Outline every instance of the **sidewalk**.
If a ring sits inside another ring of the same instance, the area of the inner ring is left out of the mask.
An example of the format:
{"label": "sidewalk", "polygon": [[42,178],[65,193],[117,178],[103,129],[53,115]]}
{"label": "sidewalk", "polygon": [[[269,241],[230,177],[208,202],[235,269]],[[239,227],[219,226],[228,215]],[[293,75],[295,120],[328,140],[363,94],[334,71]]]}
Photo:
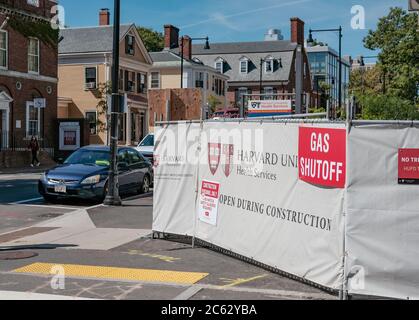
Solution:
{"label": "sidewalk", "polygon": [[56,165],[42,165],[39,167],[31,167],[29,164],[27,167],[13,168],[0,168],[0,175],[5,174],[27,174],[38,173],[42,173],[54,167]]}

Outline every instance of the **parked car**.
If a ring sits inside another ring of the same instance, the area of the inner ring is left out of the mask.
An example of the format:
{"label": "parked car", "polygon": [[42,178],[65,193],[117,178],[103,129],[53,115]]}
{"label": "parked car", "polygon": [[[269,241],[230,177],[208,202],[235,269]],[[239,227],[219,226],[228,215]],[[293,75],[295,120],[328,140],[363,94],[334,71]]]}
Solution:
{"label": "parked car", "polygon": [[[103,200],[108,192],[108,175],[110,163],[110,148],[107,146],[88,146],[82,148],[75,152],[62,164],[44,173],[39,181],[38,186],[39,193],[48,201],[54,201],[60,198],[71,198],[94,199]],[[135,148],[125,147],[120,147],[118,150],[118,158],[119,186],[121,194],[127,193],[131,191],[136,191],[139,193],[148,193],[153,180],[153,175],[152,164],[138,152]]]}
{"label": "parked car", "polygon": [[154,145],[154,134],[152,133],[150,133],[142,140],[136,148],[137,151],[139,152],[147,159],[152,163],[153,163]]}

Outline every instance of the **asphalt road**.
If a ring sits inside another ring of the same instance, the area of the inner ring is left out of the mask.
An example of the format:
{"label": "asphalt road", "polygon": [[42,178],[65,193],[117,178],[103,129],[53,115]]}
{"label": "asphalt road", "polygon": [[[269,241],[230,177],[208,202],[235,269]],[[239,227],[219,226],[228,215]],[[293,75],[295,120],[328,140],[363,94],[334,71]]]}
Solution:
{"label": "asphalt road", "polygon": [[[336,299],[336,297],[317,289],[201,247],[192,248],[190,242],[158,240],[151,238],[153,200],[152,195],[128,197],[121,208],[106,207],[96,203],[69,201],[52,204],[45,203],[38,194],[36,184],[40,174],[20,175],[0,175],[0,299],[24,298],[28,299],[63,298],[117,299],[210,300],[232,300],[255,299],[281,300],[298,299]],[[57,266],[65,271],[63,287],[55,287],[51,270]],[[17,252],[36,253],[34,257],[21,260],[1,260],[6,256]]]}
{"label": "asphalt road", "polygon": [[0,203],[5,204],[34,199],[41,197],[37,190],[37,182],[42,174],[18,174],[14,175],[10,174],[5,175],[0,175]]}

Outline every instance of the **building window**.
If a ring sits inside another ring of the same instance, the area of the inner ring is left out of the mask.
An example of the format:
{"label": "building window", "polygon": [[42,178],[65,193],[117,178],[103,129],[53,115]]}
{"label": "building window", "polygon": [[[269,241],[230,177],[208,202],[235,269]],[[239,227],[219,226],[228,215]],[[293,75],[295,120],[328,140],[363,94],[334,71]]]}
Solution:
{"label": "building window", "polygon": [[97,68],[95,67],[89,67],[85,68],[85,89],[88,90],[93,90],[97,88]]}
{"label": "building window", "polygon": [[125,91],[130,92],[135,92],[135,72],[125,71]]}
{"label": "building window", "polygon": [[160,89],[160,73],[158,72],[152,72],[151,75],[151,88],[154,89]]}
{"label": "building window", "polygon": [[195,87],[198,88],[204,88],[204,73],[202,72],[196,72],[195,75]]}
{"label": "building window", "polygon": [[138,93],[142,94],[146,94],[147,92],[147,75],[142,73],[139,73],[138,76]]}
{"label": "building window", "polygon": [[126,39],[126,54],[130,55],[134,55],[135,53],[135,37],[131,35],[127,35],[125,39]]}
{"label": "building window", "polygon": [[241,106],[244,99],[244,106],[246,106],[248,102],[249,98],[248,94],[252,93],[251,92],[251,90],[247,88],[240,88],[235,92],[237,92],[236,99],[236,104],[239,106]]}
{"label": "building window", "polygon": [[246,59],[240,61],[240,73],[247,74],[248,72],[248,60]]}
{"label": "building window", "polygon": [[224,61],[220,60],[217,60],[215,64],[215,68],[217,71],[218,72],[223,74],[224,72]]}
{"label": "building window", "polygon": [[92,135],[96,135],[97,133],[97,113],[95,112],[86,112],[86,121],[88,122],[89,126],[90,134]]}
{"label": "building window", "polygon": [[277,90],[271,87],[265,87],[264,90],[264,100],[275,100],[276,98],[276,96]]}
{"label": "building window", "polygon": [[32,73],[39,73],[39,40],[35,38],[29,38],[28,57],[28,71]]}
{"label": "building window", "polygon": [[0,30],[0,68],[2,68],[7,69],[8,65],[8,35],[6,31],[4,31]]}
{"label": "building window", "polygon": [[273,59],[269,59],[265,61],[265,72],[268,73],[272,73],[274,70],[274,61]]}
{"label": "building window", "polygon": [[33,102],[27,102],[26,111],[26,133],[28,137],[37,136],[39,136],[40,130],[40,109],[35,107]]}

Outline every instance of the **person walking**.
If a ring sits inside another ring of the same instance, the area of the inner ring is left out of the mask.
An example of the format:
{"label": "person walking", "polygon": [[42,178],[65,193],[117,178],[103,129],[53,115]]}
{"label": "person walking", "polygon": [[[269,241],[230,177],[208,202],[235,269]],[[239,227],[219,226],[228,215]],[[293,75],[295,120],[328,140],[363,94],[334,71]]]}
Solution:
{"label": "person walking", "polygon": [[40,163],[38,159],[38,153],[40,149],[39,144],[37,139],[33,136],[30,143],[28,148],[31,152],[32,156],[31,167],[34,167],[35,165],[39,167],[40,165]]}

